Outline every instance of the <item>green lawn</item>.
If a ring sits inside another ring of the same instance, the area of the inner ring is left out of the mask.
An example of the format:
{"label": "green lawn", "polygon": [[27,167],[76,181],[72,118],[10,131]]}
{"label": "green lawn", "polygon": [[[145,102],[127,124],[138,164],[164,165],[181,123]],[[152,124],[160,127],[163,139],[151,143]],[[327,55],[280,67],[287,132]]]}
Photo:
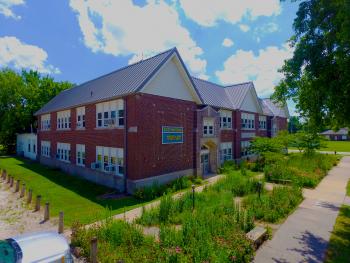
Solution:
{"label": "green lawn", "polygon": [[[319,149],[322,151],[329,151],[346,152],[350,152],[350,141],[327,141],[325,142],[327,147]],[[296,149],[298,148],[292,147],[289,148],[292,149]]]}
{"label": "green lawn", "polygon": [[38,194],[42,195],[42,205],[45,202],[50,202],[50,214],[54,217],[58,216],[59,211],[63,211],[65,215],[65,224],[69,226],[76,220],[84,224],[91,223],[99,219],[105,218],[107,212],[106,208],[108,207],[111,213],[116,214],[121,213],[125,210],[129,210],[141,205],[142,201],[138,200],[133,197],[127,197],[116,200],[102,200],[97,197],[107,193],[112,192],[113,190],[76,177],[70,176],[58,170],[55,170],[31,161],[19,158],[0,156],[0,168],[5,169],[16,179],[20,179],[21,183],[25,181],[27,188],[33,189],[33,199]]}
{"label": "green lawn", "polygon": [[340,212],[338,216],[331,236],[326,258],[325,263],[340,263],[345,262],[343,263],[349,262],[350,256],[350,206],[343,205],[340,210]]}

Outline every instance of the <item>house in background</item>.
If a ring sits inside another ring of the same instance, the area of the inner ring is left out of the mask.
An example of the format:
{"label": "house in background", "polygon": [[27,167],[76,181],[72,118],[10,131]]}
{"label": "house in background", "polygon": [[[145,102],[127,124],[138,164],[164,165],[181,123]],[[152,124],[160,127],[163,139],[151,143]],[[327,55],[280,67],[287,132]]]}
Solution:
{"label": "house in background", "polygon": [[155,183],[166,183],[179,177],[194,174],[200,176],[217,172],[217,168],[226,160],[239,160],[252,156],[248,148],[251,140],[256,136],[274,136],[279,130],[287,128],[288,109],[258,98],[252,82],[224,86],[190,76],[176,48],[120,69],[62,92],[54,98],[36,113],[38,120],[38,158],[41,163],[59,168],[73,175],[78,175],[95,182],[124,191],[131,192],[136,188]]}
{"label": "house in background", "polygon": [[33,133],[24,133],[22,134],[17,134],[16,145],[16,151],[17,155],[33,160],[37,160],[37,134]]}
{"label": "house in background", "polygon": [[350,140],[349,133],[349,129],[347,128],[342,128],[337,131],[329,130],[328,130],[321,133],[319,134],[321,135],[332,141],[345,141]]}

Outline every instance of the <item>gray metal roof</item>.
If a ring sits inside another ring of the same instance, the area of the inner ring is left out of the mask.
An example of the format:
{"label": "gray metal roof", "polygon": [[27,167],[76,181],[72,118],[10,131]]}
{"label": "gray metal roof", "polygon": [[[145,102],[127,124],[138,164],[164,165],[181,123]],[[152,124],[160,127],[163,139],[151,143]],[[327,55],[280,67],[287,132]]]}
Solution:
{"label": "gray metal roof", "polygon": [[89,103],[106,100],[110,98],[123,96],[137,91],[142,88],[153,75],[174,52],[177,52],[175,47],[155,56],[136,63],[117,70],[108,74],[69,89],[62,92],[48,102],[45,106],[34,114],[38,115],[68,108]]}
{"label": "gray metal roof", "polygon": [[231,109],[235,109],[234,105],[232,103],[229,99],[227,95],[224,87],[214,83],[194,77],[192,77],[194,83],[203,101],[203,104],[221,108]]}
{"label": "gray metal roof", "polygon": [[225,89],[227,95],[230,100],[237,110],[238,109],[241,107],[241,106],[245,97],[250,89],[254,87],[252,82],[245,82],[247,83],[243,83],[232,85],[226,86]]}
{"label": "gray metal roof", "polygon": [[[143,87],[154,75],[166,61],[176,53],[185,71],[193,85],[199,97],[203,104],[222,108],[235,110],[240,108],[245,97],[249,90],[253,90],[256,96],[256,91],[252,82],[248,82],[234,85],[224,86],[190,76],[176,48],[173,48],[152,57],[122,68],[64,91],[59,94],[51,100],[34,115],[38,115],[82,105],[124,96],[133,93],[139,92]],[[276,105],[271,101],[267,99],[259,101],[262,109],[271,114],[287,118],[285,109]]]}
{"label": "gray metal roof", "polygon": [[259,98],[259,101],[263,111],[264,115],[273,116],[273,113],[264,101],[264,100]]}
{"label": "gray metal roof", "polygon": [[269,109],[272,113],[274,117],[275,116],[286,118],[289,118],[289,114],[288,107],[272,101],[271,99],[267,98],[261,100],[263,105]]}

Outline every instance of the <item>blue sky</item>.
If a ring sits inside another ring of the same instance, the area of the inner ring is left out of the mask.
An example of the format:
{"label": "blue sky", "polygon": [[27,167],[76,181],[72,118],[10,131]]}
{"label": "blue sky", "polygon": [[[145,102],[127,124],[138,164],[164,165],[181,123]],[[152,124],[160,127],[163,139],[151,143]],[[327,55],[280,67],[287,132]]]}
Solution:
{"label": "blue sky", "polygon": [[[259,96],[267,98],[273,91],[273,87],[282,76],[277,70],[283,65],[283,60],[290,57],[293,51],[286,43],[293,33],[292,24],[296,14],[298,3],[290,3],[290,1],[270,0],[172,0],[165,1],[147,0],[32,0],[0,0],[0,67],[35,69],[45,74],[49,74],[57,80],[67,80],[77,84],[86,81],[167,49],[176,45],[188,68],[192,74],[222,84],[227,84],[253,80]],[[290,104],[290,111],[294,111],[294,105]]]}

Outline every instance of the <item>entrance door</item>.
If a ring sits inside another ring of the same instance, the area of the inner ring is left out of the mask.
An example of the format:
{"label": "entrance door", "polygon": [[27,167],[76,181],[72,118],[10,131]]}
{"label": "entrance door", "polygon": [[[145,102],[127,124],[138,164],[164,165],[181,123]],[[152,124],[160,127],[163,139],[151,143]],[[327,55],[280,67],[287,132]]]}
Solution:
{"label": "entrance door", "polygon": [[209,153],[206,153],[201,155],[201,166],[203,175],[205,175],[209,173]]}

